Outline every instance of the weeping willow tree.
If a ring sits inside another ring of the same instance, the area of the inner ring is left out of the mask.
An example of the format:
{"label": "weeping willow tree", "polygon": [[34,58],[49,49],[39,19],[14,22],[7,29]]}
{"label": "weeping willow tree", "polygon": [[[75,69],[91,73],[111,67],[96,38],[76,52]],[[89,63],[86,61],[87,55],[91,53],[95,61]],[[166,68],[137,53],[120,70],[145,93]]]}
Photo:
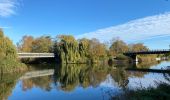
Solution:
{"label": "weeping willow tree", "polygon": [[106,49],[104,45],[105,44],[100,43],[97,39],[91,39],[93,40],[86,39],[84,38],[77,41],[73,36],[69,35],[61,35],[57,37],[57,40],[54,45],[54,50],[56,54],[56,58],[57,58],[59,62],[66,63],[94,63],[98,62],[95,60],[99,60],[100,57],[103,58],[106,56]]}
{"label": "weeping willow tree", "polygon": [[26,69],[26,66],[25,66],[18,61],[17,58],[16,48],[15,47],[12,43],[9,38],[5,37],[2,30],[0,28],[0,71],[1,71],[0,73],[12,72],[24,70]]}
{"label": "weeping willow tree", "polygon": [[79,62],[80,64],[80,61],[82,58],[79,52],[79,43],[75,39],[74,37],[70,35],[66,36],[65,35],[61,35],[57,37],[57,42],[56,42],[54,47],[55,49],[55,51],[57,55],[56,55],[60,62],[65,63],[77,63]]}

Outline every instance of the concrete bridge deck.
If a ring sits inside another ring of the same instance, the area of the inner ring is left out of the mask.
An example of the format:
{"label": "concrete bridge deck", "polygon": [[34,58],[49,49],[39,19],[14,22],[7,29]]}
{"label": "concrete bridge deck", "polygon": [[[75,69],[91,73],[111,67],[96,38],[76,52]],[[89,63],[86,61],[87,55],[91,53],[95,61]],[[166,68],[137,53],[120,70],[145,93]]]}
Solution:
{"label": "concrete bridge deck", "polygon": [[18,53],[18,58],[54,58],[55,56],[55,54],[53,53]]}

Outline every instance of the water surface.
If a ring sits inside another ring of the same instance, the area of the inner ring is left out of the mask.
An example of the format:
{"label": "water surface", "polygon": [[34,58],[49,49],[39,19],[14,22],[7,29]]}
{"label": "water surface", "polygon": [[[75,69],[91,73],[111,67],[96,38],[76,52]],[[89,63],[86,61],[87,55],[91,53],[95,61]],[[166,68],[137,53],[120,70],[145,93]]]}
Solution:
{"label": "water surface", "polygon": [[[155,87],[158,85],[154,82],[163,82],[170,83],[170,74],[154,73],[141,72],[129,71],[125,71],[123,66],[119,66],[115,65],[111,66],[101,65],[100,66],[96,65],[91,66],[83,65],[75,65],[64,65],[60,66],[56,65],[29,65],[29,71],[25,73],[15,74],[6,74],[0,75],[0,100],[6,99],[13,100],[52,100],[56,99],[63,100],[109,100],[112,96],[120,94],[127,88],[134,89],[144,87]],[[136,66],[137,68],[142,67],[140,68],[146,67],[144,68],[156,69],[165,68],[170,65],[170,61],[162,61],[164,62],[147,65],[140,65]]]}

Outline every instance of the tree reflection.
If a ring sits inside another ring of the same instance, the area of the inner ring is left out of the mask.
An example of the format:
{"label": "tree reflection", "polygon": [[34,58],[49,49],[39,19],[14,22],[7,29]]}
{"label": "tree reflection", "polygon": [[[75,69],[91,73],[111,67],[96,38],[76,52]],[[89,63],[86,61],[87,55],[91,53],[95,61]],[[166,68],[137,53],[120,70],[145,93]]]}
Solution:
{"label": "tree reflection", "polygon": [[60,83],[59,87],[61,90],[68,91],[72,91],[75,87],[79,85],[83,87],[84,88],[91,86],[96,87],[103,81],[105,80],[109,70],[109,67],[107,66],[100,66],[96,65],[90,66],[85,65],[69,64],[62,64],[61,66],[56,68],[54,78],[55,76],[55,81],[53,82],[58,83]]}
{"label": "tree reflection", "polygon": [[22,83],[22,90],[25,91],[33,88],[34,87],[38,87],[47,91],[49,91],[53,88],[51,88],[51,84],[52,80],[51,81],[51,76],[44,76],[42,77],[32,78],[23,80]]}
{"label": "tree reflection", "polygon": [[143,62],[133,66],[136,68],[148,68],[148,69],[152,66],[157,65],[161,62],[153,61],[155,62]]}
{"label": "tree reflection", "polygon": [[125,69],[121,67],[119,68],[115,69],[117,70],[112,70],[111,74],[112,78],[116,81],[114,82],[118,82],[117,83],[120,87],[125,88],[127,84],[124,83],[127,83],[128,79],[128,75],[129,76],[125,70],[123,70]]}
{"label": "tree reflection", "polygon": [[95,64],[91,65],[81,64],[67,64],[57,65],[55,68],[54,75],[52,76],[46,76],[34,78],[27,79],[22,81],[23,86],[22,87],[23,90],[25,91],[34,87],[38,87],[44,90],[49,91],[52,89],[51,84],[54,83],[57,88],[58,89],[69,92],[73,90],[78,86],[85,88],[90,87],[97,87],[109,77],[106,76],[110,75],[114,82],[114,83],[118,84],[118,87],[124,88],[128,85],[129,79],[129,77],[143,77],[148,72],[143,72],[127,71],[124,69],[128,67],[133,65],[127,65],[124,63],[122,64],[118,64],[120,65],[115,64],[111,66],[107,65],[102,65]]}
{"label": "tree reflection", "polygon": [[[135,68],[139,69],[137,68],[142,69],[143,68],[148,69],[152,66],[158,65],[160,63],[156,61],[154,62],[150,63],[152,62],[147,63],[149,62],[144,62],[137,64],[129,65],[128,68],[134,68],[135,70]],[[140,77],[140,78],[144,77],[144,75],[149,73],[150,72],[146,72],[132,71],[128,71],[126,72],[129,77],[135,76],[136,77]]]}
{"label": "tree reflection", "polygon": [[7,100],[9,95],[11,95],[12,91],[15,86],[18,79],[22,74],[23,73],[17,73],[13,74],[15,73],[11,74],[7,73],[9,74],[1,74],[0,77],[0,100]]}
{"label": "tree reflection", "polygon": [[124,69],[127,67],[118,67],[115,65],[117,67],[105,65],[89,65],[67,64],[63,64],[61,65],[56,67],[54,75],[54,83],[56,84],[57,88],[62,90],[65,91],[70,91],[74,90],[77,86],[82,86],[80,87],[86,88],[91,86],[93,87],[97,87],[103,82],[106,80],[108,75],[111,75],[111,78],[117,83],[119,87],[124,88],[125,88],[129,81],[128,78],[131,76],[139,77],[143,77],[146,73],[137,72],[133,72],[127,71]]}

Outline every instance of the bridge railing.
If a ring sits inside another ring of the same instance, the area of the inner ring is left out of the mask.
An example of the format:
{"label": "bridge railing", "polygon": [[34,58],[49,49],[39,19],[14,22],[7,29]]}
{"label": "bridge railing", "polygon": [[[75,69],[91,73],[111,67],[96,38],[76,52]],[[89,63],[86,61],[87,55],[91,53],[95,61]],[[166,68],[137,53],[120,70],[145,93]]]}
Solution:
{"label": "bridge railing", "polygon": [[150,50],[138,51],[128,51],[125,53],[134,53],[147,52],[168,52],[169,51],[170,53],[170,49],[157,49],[155,50]]}

